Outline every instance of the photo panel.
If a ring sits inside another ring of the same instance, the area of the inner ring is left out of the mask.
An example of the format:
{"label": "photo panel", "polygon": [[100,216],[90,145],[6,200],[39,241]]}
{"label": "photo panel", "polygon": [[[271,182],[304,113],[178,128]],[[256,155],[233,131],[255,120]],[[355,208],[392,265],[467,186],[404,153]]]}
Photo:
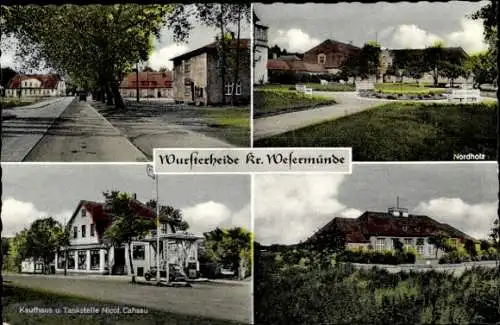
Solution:
{"label": "photo panel", "polygon": [[256,175],[254,181],[255,278],[254,283],[255,324],[470,324],[474,323],[495,324],[499,318],[498,304],[500,283],[497,270],[500,256],[499,243],[497,164],[493,163],[445,163],[441,164],[355,164],[351,175]]}
{"label": "photo panel", "polygon": [[250,175],[152,175],[144,164],[118,165],[74,165],[3,164],[2,244],[4,248],[4,295],[3,319],[9,324],[32,323],[51,325],[69,321],[73,324],[152,324],[250,324],[252,320],[252,240],[250,206]]}
{"label": "photo panel", "polygon": [[251,66],[250,61],[250,3],[234,4],[207,3],[153,4],[123,4],[110,5],[92,4],[84,5],[71,4],[46,6],[30,5],[17,5],[2,7],[1,79],[2,129],[2,162],[142,162],[151,160],[153,148],[188,147],[211,148],[250,147]]}
{"label": "photo panel", "polygon": [[353,161],[455,161],[472,160],[491,161],[496,159],[497,126],[496,84],[497,70],[496,55],[495,8],[492,1],[414,2],[386,2],[364,3],[341,2],[328,4],[314,3],[255,3],[253,7],[254,59],[253,141],[255,147],[353,147]]}

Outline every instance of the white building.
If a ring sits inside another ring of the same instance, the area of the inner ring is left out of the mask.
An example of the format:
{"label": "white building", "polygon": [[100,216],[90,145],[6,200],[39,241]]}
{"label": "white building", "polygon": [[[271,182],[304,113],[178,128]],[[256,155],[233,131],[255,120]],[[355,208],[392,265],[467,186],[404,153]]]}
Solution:
{"label": "white building", "polygon": [[[112,219],[104,204],[90,201],[81,201],[68,223],[70,231],[70,245],[68,249],[67,273],[114,274],[130,274],[128,244],[121,247],[106,247],[102,240],[104,232],[112,223]],[[199,237],[184,233],[180,233],[163,223],[160,238],[160,265],[168,260],[169,264],[176,264],[185,268],[189,267],[199,272],[198,253],[198,243]],[[156,232],[154,229],[146,238],[131,243],[134,275],[141,276],[152,266],[156,266]],[[153,210],[136,200],[132,200],[133,207],[142,216],[146,218],[155,218]],[[63,273],[66,266],[66,248],[62,248],[56,256],[55,263],[57,273]],[[168,247],[167,258],[162,247],[166,247],[168,241]]]}
{"label": "white building", "polygon": [[21,272],[24,273],[42,273],[43,271],[43,262],[41,261],[35,261],[32,257],[21,262]]}
{"label": "white building", "polygon": [[268,27],[263,25],[259,24],[260,19],[253,12],[253,19],[254,23],[253,28],[254,37],[253,39],[254,43],[253,46],[254,56],[253,60],[254,60],[253,80],[254,84],[260,84],[267,83],[268,81],[267,63],[268,59]]}
{"label": "white building", "polygon": [[43,97],[66,96],[66,84],[64,80],[61,76],[53,74],[45,75],[26,75],[20,74],[17,75],[9,81],[5,94],[6,97],[19,97],[23,98],[30,97]]}

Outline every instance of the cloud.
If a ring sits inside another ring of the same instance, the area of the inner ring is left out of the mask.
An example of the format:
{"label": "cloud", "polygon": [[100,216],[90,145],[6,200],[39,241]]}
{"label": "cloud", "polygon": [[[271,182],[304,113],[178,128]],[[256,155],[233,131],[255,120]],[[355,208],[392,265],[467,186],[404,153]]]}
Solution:
{"label": "cloud", "polygon": [[477,239],[483,239],[487,237],[493,225],[494,219],[496,215],[497,203],[493,202],[488,202],[477,204],[470,204],[459,198],[438,198],[425,202],[421,202],[414,211],[417,213],[426,214],[440,222],[448,224],[460,230]]}
{"label": "cloud", "polygon": [[3,228],[2,235],[8,237],[13,236],[18,232],[30,226],[32,222],[38,219],[50,216],[64,224],[70,218],[74,211],[62,211],[58,213],[51,213],[39,210],[33,203],[29,202],[20,201],[10,197],[3,201],[2,212],[2,216]]}
{"label": "cloud", "polygon": [[300,29],[293,28],[286,30],[277,30],[278,36],[275,38],[274,43],[281,47],[284,47],[287,51],[292,52],[304,52],[312,48],[320,43],[320,40],[311,37]]}
{"label": "cloud", "polygon": [[250,228],[250,210],[249,205],[245,206],[241,210],[234,213],[224,204],[212,201],[207,201],[209,202],[200,203],[191,207],[181,209],[185,219],[189,223],[190,227],[189,231],[196,233],[201,233],[212,230],[217,227],[224,227],[228,228],[237,226],[244,227],[248,229]]}
{"label": "cloud", "polygon": [[466,52],[471,53],[482,51],[487,49],[487,45],[484,41],[484,36],[483,34],[484,28],[481,21],[476,21],[468,19],[463,19],[461,22],[461,29],[448,34],[439,36],[426,31],[415,25],[401,25],[395,28],[391,27],[384,29],[381,34],[382,38],[390,37],[395,48],[424,48],[431,45],[437,41],[443,41],[446,46],[453,46],[462,47]]}
{"label": "cloud", "polygon": [[476,21],[467,19],[463,19],[461,23],[463,29],[452,33],[447,36],[448,43],[452,46],[459,46],[463,47],[466,52],[470,53],[474,53],[482,51],[487,49],[488,47],[484,40],[484,27],[481,21]]}
{"label": "cloud", "polygon": [[392,40],[396,47],[401,48],[424,48],[428,46],[431,46],[434,42],[442,40],[439,36],[435,35],[424,30],[415,25],[399,25],[394,31],[392,36]]}
{"label": "cloud", "polygon": [[157,51],[155,50],[152,54],[149,59],[149,64],[151,68],[157,70],[163,67],[167,67],[169,69],[173,69],[173,62],[169,60],[188,51],[188,46],[181,44],[171,44],[161,48]]}
{"label": "cloud", "polygon": [[344,179],[344,175],[260,175],[255,178],[254,229],[256,240],[264,244],[278,243],[285,244],[293,244],[306,239],[335,216],[350,217],[356,217],[360,215],[357,210],[349,209],[338,201],[337,197],[340,186]]}

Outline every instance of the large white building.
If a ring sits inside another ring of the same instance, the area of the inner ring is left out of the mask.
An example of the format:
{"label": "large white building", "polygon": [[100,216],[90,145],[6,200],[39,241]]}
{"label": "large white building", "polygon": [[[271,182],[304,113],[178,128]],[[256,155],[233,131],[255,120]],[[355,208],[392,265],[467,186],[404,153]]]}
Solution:
{"label": "large white building", "polygon": [[[67,266],[67,273],[112,274],[131,274],[129,261],[128,244],[120,247],[107,247],[103,241],[103,235],[105,231],[112,223],[111,213],[106,209],[106,204],[88,201],[81,201],[68,223],[70,231],[70,245],[67,249],[68,253],[68,259],[66,267],[66,248],[62,247],[56,255],[55,263],[56,273],[63,273]],[[164,223],[161,228],[160,241],[160,265],[166,265],[166,260],[170,264],[176,264],[185,269],[194,269],[199,272],[198,253],[198,242],[201,238],[185,233],[181,233]],[[135,276],[143,276],[152,266],[156,266],[156,231],[152,230],[146,238],[132,242],[131,246],[134,271]],[[133,209],[140,215],[146,218],[155,218],[154,213],[149,207],[134,199],[131,204]],[[167,255],[163,247],[166,247],[168,241]]]}
{"label": "large white building", "polygon": [[18,74],[10,80],[5,91],[5,97],[19,97],[23,98],[28,97],[43,97],[66,96],[66,84],[64,80],[61,76],[55,74],[43,75],[30,75]]}
{"label": "large white building", "polygon": [[268,73],[267,69],[268,53],[269,46],[268,45],[268,27],[263,25],[259,23],[260,19],[253,12],[253,19],[254,23],[253,27],[254,39],[253,49],[254,53],[254,63],[253,80],[254,84],[263,84],[268,82]]}

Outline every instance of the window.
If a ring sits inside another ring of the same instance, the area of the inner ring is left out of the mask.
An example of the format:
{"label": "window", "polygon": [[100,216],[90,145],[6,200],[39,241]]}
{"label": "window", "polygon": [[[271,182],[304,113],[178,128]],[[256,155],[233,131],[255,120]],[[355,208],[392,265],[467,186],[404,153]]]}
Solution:
{"label": "window", "polygon": [[185,85],[184,94],[184,96],[188,96],[189,98],[191,95],[191,86],[189,85]]}
{"label": "window", "polygon": [[324,65],[326,62],[326,55],[322,53],[323,54],[319,54],[318,57],[318,64],[320,64]]}
{"label": "window", "polygon": [[417,250],[418,254],[423,256],[424,254],[424,245],[417,245]]}
{"label": "window", "polygon": [[90,251],[90,264],[91,262],[90,269],[93,270],[98,270],[100,267],[100,250],[96,249],[94,249]]}
{"label": "window", "polygon": [[[233,93],[233,83],[227,83],[225,86],[225,93],[227,96],[231,96]],[[238,81],[235,88],[235,94],[237,95],[241,95],[242,87],[241,88],[241,83],[242,82]]]}
{"label": "window", "polygon": [[86,270],[87,250],[81,250],[79,251],[78,252],[78,269],[81,270]]}
{"label": "window", "polygon": [[164,223],[162,224],[161,225],[161,233],[166,234],[167,234],[168,230],[167,232],[167,225],[168,224]]}
{"label": "window", "polygon": [[413,245],[413,240],[410,238],[405,238],[404,241],[404,246],[407,247],[412,247]]}
{"label": "window", "polygon": [[66,255],[64,251],[60,251],[58,254],[57,263],[57,268],[60,269],[64,269],[65,267],[65,259],[66,261],[65,255]]}
{"label": "window", "polygon": [[189,73],[190,71],[190,65],[189,61],[184,61],[184,73]]}
{"label": "window", "polygon": [[201,87],[195,87],[195,93],[197,98],[202,98],[203,96],[203,88]]}
{"label": "window", "polygon": [[134,245],[133,248],[133,259],[136,260],[145,260],[145,249],[144,245]]}
{"label": "window", "polygon": [[241,89],[242,91],[241,83],[239,80],[236,85],[236,95],[241,95]]}
{"label": "window", "polygon": [[384,250],[385,248],[385,238],[376,238],[375,249],[375,250],[380,251]]}
{"label": "window", "polygon": [[73,238],[76,239],[77,237],[78,228],[76,227],[77,226],[73,227]]}
{"label": "window", "polygon": [[82,238],[85,238],[86,236],[86,225],[82,225],[81,227],[82,231],[81,229],[82,233]]}
{"label": "window", "polygon": [[81,210],[81,216],[84,217],[86,216],[86,211],[83,207]]}
{"label": "window", "polygon": [[68,269],[74,269],[75,267],[75,251],[69,251],[68,254]]}
{"label": "window", "polygon": [[92,223],[90,227],[90,236],[93,237],[95,236],[95,224]]}

